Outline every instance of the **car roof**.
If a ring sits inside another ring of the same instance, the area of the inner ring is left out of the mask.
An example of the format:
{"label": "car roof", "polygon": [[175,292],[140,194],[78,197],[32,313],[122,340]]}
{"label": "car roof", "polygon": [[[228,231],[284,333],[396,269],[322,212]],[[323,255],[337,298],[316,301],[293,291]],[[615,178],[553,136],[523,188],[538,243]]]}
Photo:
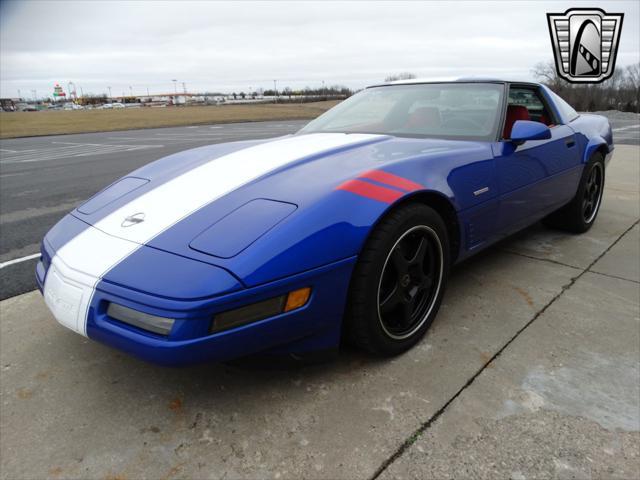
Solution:
{"label": "car roof", "polygon": [[540,85],[539,83],[528,80],[520,80],[489,77],[468,77],[454,78],[448,77],[450,78],[418,78],[399,80],[372,85],[366,88],[375,87],[397,85],[436,83],[510,83],[534,85]]}

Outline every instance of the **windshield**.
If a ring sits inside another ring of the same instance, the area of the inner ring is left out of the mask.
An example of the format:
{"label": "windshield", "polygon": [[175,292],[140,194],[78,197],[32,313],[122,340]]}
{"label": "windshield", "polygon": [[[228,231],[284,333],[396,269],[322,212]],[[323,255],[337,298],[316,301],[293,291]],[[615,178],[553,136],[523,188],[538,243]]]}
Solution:
{"label": "windshield", "polygon": [[469,140],[493,140],[496,135],[500,107],[502,103],[503,85],[490,83],[442,83],[440,84],[418,84],[385,86],[368,88],[346,100],[308,124],[299,133],[337,132],[344,133],[370,133],[423,138],[428,137]]}

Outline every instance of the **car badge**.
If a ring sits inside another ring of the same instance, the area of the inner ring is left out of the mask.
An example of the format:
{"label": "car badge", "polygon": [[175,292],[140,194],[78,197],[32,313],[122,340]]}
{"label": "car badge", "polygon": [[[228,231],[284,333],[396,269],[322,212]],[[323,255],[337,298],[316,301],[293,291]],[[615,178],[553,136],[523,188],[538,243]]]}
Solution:
{"label": "car badge", "polygon": [[140,212],[129,216],[125,218],[121,225],[123,227],[130,227],[138,224],[144,222],[145,218],[145,214],[142,212]]}
{"label": "car badge", "polygon": [[614,71],[617,52],[624,13],[609,13],[597,8],[572,8],[563,13],[547,13],[548,24],[555,60],[556,69],[559,76],[570,83],[599,83],[611,77]]}

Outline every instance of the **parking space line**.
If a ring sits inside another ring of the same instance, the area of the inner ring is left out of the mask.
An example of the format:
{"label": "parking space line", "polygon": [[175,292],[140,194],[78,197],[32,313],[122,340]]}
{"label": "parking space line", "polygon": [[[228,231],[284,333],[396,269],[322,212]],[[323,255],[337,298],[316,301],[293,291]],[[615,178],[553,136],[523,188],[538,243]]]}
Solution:
{"label": "parking space line", "polygon": [[11,265],[24,262],[30,260],[40,257],[40,253],[35,253],[37,254],[34,254],[19,258],[0,263],[0,269],[2,269]]}
{"label": "parking space line", "polygon": [[105,154],[149,149],[156,148],[163,148],[165,145],[145,145],[113,144],[78,143],[70,142],[52,142],[52,144],[63,145],[63,146],[47,149],[46,148],[37,150],[18,152],[14,154],[4,155],[0,161],[0,164],[19,163],[27,163],[75,157],[84,157]]}
{"label": "parking space line", "polygon": [[636,129],[640,128],[640,124],[635,124],[637,125],[633,125],[624,127],[615,128],[611,130],[615,132],[619,131],[623,131],[627,130]]}

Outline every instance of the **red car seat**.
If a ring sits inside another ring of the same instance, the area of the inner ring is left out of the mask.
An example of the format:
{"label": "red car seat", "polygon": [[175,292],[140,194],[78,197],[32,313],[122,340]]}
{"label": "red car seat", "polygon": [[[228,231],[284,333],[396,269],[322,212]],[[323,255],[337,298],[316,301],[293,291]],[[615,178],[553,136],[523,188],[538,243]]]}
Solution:
{"label": "red car seat", "polygon": [[539,121],[550,127],[554,126],[553,125],[545,113],[542,113],[542,114]]}
{"label": "red car seat", "polygon": [[441,125],[441,119],[439,110],[434,107],[421,107],[412,112],[409,116],[404,127],[408,129],[418,129],[438,127]]}
{"label": "red car seat", "polygon": [[510,138],[512,129],[514,124],[517,120],[530,120],[530,116],[528,111],[526,107],[519,105],[509,105],[507,111],[504,129],[503,132],[503,138],[508,139]]}

